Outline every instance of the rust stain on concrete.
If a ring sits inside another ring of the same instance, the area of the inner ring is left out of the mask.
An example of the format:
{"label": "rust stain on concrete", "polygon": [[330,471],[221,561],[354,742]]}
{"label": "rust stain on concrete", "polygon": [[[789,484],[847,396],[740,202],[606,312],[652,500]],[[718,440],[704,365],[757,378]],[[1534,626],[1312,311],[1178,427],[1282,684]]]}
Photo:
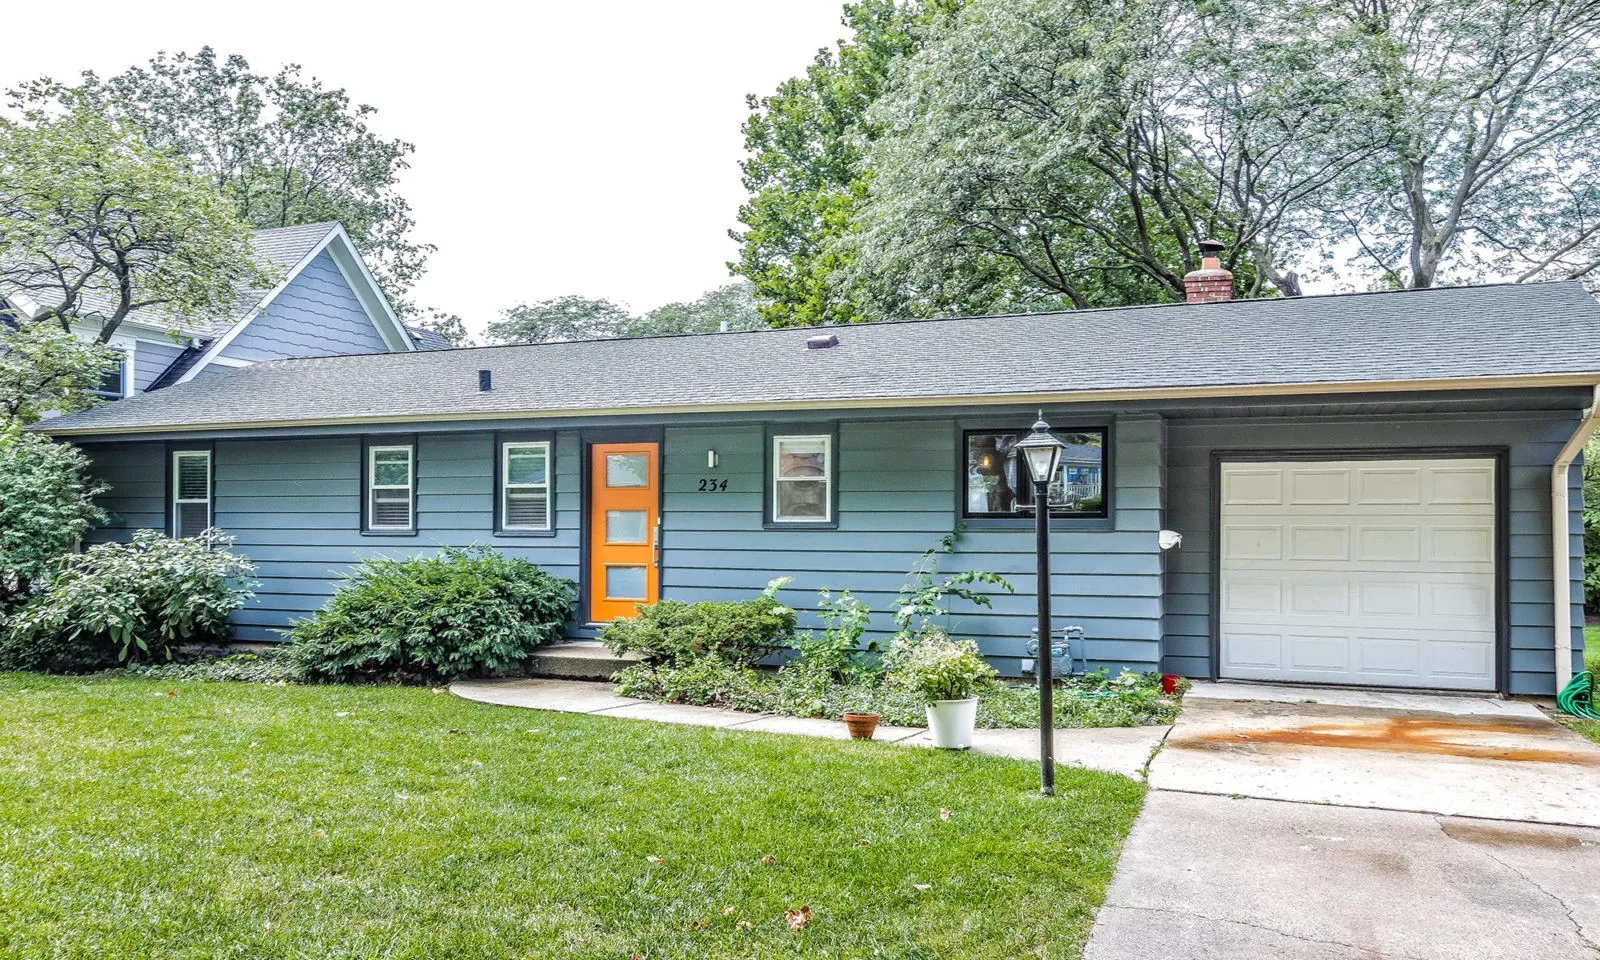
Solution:
{"label": "rust stain on concrete", "polygon": [[1446,821],[1441,824],[1442,831],[1453,839],[1483,845],[1502,847],[1536,847],[1545,849],[1564,850],[1579,848],[1590,845],[1580,837],[1548,829],[1530,828],[1516,828],[1485,823],[1470,823],[1454,821]]}
{"label": "rust stain on concrete", "polygon": [[[1407,714],[1362,720],[1350,720],[1241,730],[1236,728],[1192,733],[1169,739],[1168,745],[1195,749],[1230,750],[1270,746],[1322,747],[1408,754],[1424,754],[1516,762],[1537,762],[1600,767],[1600,750],[1538,745],[1553,740],[1548,723],[1516,718],[1481,719],[1443,714]],[[1493,737],[1519,737],[1529,742],[1493,742]]]}

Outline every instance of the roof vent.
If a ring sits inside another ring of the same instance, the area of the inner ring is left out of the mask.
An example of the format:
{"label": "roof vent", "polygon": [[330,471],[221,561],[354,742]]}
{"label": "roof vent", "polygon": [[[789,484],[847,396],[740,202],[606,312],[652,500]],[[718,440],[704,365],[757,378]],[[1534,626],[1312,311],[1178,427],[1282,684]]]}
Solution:
{"label": "roof vent", "polygon": [[834,334],[813,336],[807,339],[806,344],[807,348],[812,350],[832,348],[839,344],[839,338]]}
{"label": "roof vent", "polygon": [[487,369],[480,369],[478,372],[478,386],[480,392],[487,392],[492,390],[492,378],[491,371]]}

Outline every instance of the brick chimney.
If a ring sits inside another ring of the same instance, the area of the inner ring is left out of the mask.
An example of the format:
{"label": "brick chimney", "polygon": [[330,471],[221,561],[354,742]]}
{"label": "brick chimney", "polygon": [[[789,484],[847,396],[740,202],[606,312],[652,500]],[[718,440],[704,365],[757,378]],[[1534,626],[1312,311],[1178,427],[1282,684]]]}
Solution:
{"label": "brick chimney", "polygon": [[1212,240],[1203,240],[1198,244],[1203,258],[1201,268],[1185,274],[1184,279],[1187,302],[1192,304],[1218,302],[1231,300],[1233,296],[1233,274],[1221,266],[1219,254],[1226,247],[1223,243]]}

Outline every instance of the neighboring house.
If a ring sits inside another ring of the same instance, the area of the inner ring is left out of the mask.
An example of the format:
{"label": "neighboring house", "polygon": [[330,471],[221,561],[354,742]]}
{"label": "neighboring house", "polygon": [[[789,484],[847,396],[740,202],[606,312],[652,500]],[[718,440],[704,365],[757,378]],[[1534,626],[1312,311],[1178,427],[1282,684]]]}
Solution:
{"label": "neighboring house", "polygon": [[[1032,506],[1012,448],[1041,411],[1070,447],[1052,522],[1057,623],[1083,626],[1090,665],[1218,677],[1549,694],[1581,650],[1581,497],[1575,468],[1552,494],[1552,467],[1600,385],[1600,306],[1576,283],[1509,285],[1220,303],[1212,270],[1188,304],[971,319],[803,329],[286,360],[240,368],[40,425],[90,450],[116,520],[96,536],[122,539],[141,526],[180,532],[213,523],[231,533],[262,576],[255,601],[235,616],[238,638],[260,642],[319,607],[360,558],[484,542],[580,583],[576,638],[643,601],[751,598],[774,576],[795,577],[784,598],[805,608],[819,588],[850,589],[874,608],[878,632],[918,555],[959,524],[966,530],[942,568],[994,570],[1016,585],[987,611],[960,604],[950,630],[976,639],[1004,674],[1024,673],[1034,610]],[[1570,489],[1558,523],[1566,535],[1552,541],[1552,503]],[[1182,547],[1163,553],[1158,532],[1181,532]]]}
{"label": "neighboring house", "polygon": [[[255,231],[253,238],[253,259],[281,279],[273,289],[239,288],[236,307],[228,317],[172,317],[153,308],[133,312],[116,330],[108,343],[123,356],[120,368],[108,374],[97,394],[108,399],[120,399],[268,359],[448,348],[435,333],[405,326],[396,316],[341,224],[327,222]],[[14,294],[0,301],[28,316],[38,310],[26,296]],[[85,311],[88,321],[75,327],[85,338],[97,336],[100,328],[92,319],[97,304],[91,301]]]}

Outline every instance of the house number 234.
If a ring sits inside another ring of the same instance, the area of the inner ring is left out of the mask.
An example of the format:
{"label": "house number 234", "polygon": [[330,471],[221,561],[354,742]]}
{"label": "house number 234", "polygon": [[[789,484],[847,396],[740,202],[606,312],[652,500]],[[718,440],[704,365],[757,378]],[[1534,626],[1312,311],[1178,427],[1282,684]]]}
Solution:
{"label": "house number 234", "polygon": [[726,492],[728,483],[727,479],[705,478],[700,478],[699,483],[699,491],[704,492]]}

